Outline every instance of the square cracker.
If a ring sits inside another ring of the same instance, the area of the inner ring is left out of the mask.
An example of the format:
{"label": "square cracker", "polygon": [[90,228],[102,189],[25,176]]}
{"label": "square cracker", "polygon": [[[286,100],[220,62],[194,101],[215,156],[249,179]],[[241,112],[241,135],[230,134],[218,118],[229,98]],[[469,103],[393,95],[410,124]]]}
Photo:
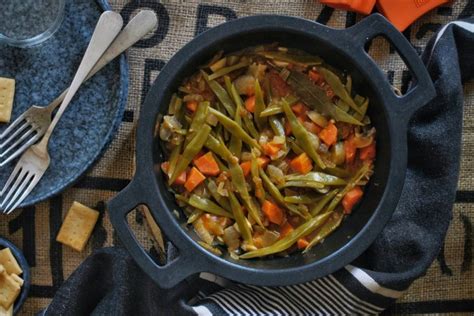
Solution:
{"label": "square cracker", "polygon": [[4,266],[5,269],[8,274],[15,274],[19,275],[23,272],[17,261],[9,248],[5,248],[1,250],[0,251],[0,264]]}
{"label": "square cracker", "polygon": [[22,278],[15,274],[11,274],[10,277],[17,282],[20,286],[20,287],[23,286],[24,282],[24,280]]}
{"label": "square cracker", "polygon": [[10,276],[3,273],[0,277],[0,305],[4,308],[8,310],[15,301],[19,294],[21,289],[19,284]]}
{"label": "square cracker", "polygon": [[99,216],[99,212],[83,205],[78,202],[74,201],[65,218],[56,239],[59,242],[72,248],[77,251],[82,251],[87,243]]}
{"label": "square cracker", "polygon": [[0,304],[0,316],[12,316],[13,314],[13,308],[14,304],[12,304],[9,309],[7,309],[3,308]]}
{"label": "square cracker", "polygon": [[15,80],[13,79],[0,77],[0,122],[6,123],[10,122],[13,103],[15,91]]}

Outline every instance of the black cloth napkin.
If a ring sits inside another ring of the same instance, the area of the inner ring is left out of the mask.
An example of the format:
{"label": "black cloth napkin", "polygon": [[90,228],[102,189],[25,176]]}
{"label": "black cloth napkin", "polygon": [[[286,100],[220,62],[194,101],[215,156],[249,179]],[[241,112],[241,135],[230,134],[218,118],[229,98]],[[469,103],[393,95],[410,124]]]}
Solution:
{"label": "black cloth napkin", "polygon": [[412,282],[423,275],[436,257],[442,245],[451,217],[459,171],[463,105],[463,83],[474,77],[474,18],[453,22],[442,28],[430,42],[422,57],[437,89],[437,97],[417,112],[411,120],[408,137],[409,153],[406,181],[400,201],[391,220],[371,247],[353,263],[329,276],[300,285],[283,287],[260,287],[229,283],[215,276],[203,274],[185,282],[172,291],[165,291],[157,287],[138,267],[126,251],[118,247],[98,250],[83,263],[60,288],[44,314],[49,315],[179,315],[189,314],[210,315],[262,315],[373,314],[380,313],[402,295]]}

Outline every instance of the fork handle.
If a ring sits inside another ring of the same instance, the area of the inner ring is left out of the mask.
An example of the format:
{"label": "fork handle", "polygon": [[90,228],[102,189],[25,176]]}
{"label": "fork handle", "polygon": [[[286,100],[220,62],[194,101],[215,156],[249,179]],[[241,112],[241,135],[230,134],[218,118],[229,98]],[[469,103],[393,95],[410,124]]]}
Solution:
{"label": "fork handle", "polygon": [[63,101],[40,143],[42,145],[46,148],[51,134],[70,102],[81,85],[85,80],[91,70],[120,31],[123,23],[121,16],[117,13],[110,11],[105,11],[100,17],[88,46],[78,69]]}
{"label": "fork handle", "polygon": [[[119,34],[105,52],[88,75],[86,79],[87,80],[100,70],[116,57],[133,45],[148,33],[153,30],[157,23],[157,18],[154,12],[150,10],[142,10],[131,20]],[[53,101],[48,106],[49,110],[52,112],[55,108],[61,104],[67,93],[68,89],[66,89]]]}

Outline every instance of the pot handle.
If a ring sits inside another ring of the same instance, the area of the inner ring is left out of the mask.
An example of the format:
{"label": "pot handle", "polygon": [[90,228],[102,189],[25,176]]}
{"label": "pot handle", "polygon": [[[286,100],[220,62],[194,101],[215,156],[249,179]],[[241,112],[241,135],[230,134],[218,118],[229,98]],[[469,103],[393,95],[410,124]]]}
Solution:
{"label": "pot handle", "polygon": [[135,237],[127,222],[126,215],[140,205],[145,205],[149,208],[149,203],[146,202],[146,195],[142,189],[138,181],[133,181],[115,197],[109,201],[107,206],[111,222],[115,230],[121,241],[134,259],[144,272],[150,276],[161,288],[167,289],[171,289],[190,276],[198,272],[191,256],[186,256],[181,253],[174,259],[161,266],[156,263],[143,248]]}
{"label": "pot handle", "polygon": [[436,93],[433,83],[425,66],[416,52],[410,43],[386,18],[379,14],[373,14],[365,18],[355,25],[345,30],[348,33],[353,45],[357,48],[359,54],[370,61],[376,68],[381,70],[375,62],[365,50],[365,45],[371,40],[377,36],[382,36],[390,42],[397,51],[411,72],[413,77],[412,85],[407,93],[402,96],[398,96],[394,93],[393,88],[384,75],[383,88],[386,92],[385,95],[392,95],[390,102],[394,104],[394,110],[398,115],[406,124],[414,112],[426,104],[434,98]]}

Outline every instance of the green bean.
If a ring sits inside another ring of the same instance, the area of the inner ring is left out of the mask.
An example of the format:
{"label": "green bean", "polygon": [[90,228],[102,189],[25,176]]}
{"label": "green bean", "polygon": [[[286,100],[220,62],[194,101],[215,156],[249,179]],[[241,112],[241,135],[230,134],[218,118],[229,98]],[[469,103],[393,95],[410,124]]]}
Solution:
{"label": "green bean", "polygon": [[258,139],[259,135],[259,134],[252,120],[246,115],[244,115],[243,118],[244,127],[248,132],[254,139]]}
{"label": "green bean", "polygon": [[169,163],[169,167],[167,172],[168,176],[173,174],[175,168],[180,154],[183,146],[183,143],[180,144],[175,146],[172,150],[168,159]]}
{"label": "green bean", "polygon": [[242,169],[238,163],[234,159],[229,165],[229,169],[231,176],[231,180],[234,187],[240,195],[242,199],[243,203],[247,209],[250,215],[255,221],[258,224],[263,228],[263,224],[260,218],[258,210],[250,196],[248,192],[244,175]]}
{"label": "green bean", "polygon": [[326,185],[344,185],[348,182],[344,180],[335,176],[320,172],[308,172],[307,174],[303,175],[296,174],[292,174],[285,176],[285,180],[290,181],[300,181],[317,182]]}
{"label": "green bean", "polygon": [[323,76],[326,81],[332,89],[336,95],[346,103],[353,109],[357,112],[361,113],[358,105],[354,101],[346,89],[340,78],[334,73],[328,69],[319,66],[318,70]]}
{"label": "green bean", "polygon": [[[345,89],[346,89],[350,96],[352,93],[352,82],[353,84],[352,78],[349,74],[346,79]],[[354,101],[356,101],[355,98]]]}
{"label": "green bean", "polygon": [[336,189],[328,193],[316,204],[311,208],[310,213],[313,217],[319,214],[326,205],[336,196],[339,191],[340,190]]}
{"label": "green bean", "polygon": [[195,194],[192,194],[188,201],[188,204],[194,207],[203,211],[214,215],[226,217],[234,219],[233,215],[210,200],[199,196]]}
{"label": "green bean", "polygon": [[263,169],[260,166],[259,171],[259,173],[261,177],[262,181],[263,184],[267,191],[273,198],[278,204],[287,209],[291,212],[303,218],[308,218],[308,214],[304,214],[299,211],[295,206],[287,203],[285,203],[284,199],[280,191],[270,179]]}
{"label": "green bean", "polygon": [[288,144],[289,142],[290,147],[295,154],[300,155],[300,154],[304,153],[304,151],[296,142],[292,137],[288,137],[287,140]]}
{"label": "green bean", "polygon": [[262,179],[260,178],[259,169],[257,158],[253,155],[252,154],[251,169],[252,181],[253,181],[255,189],[255,196],[259,199],[260,203],[263,203],[265,199],[265,191],[262,184]]}
{"label": "green bean", "polygon": [[232,134],[238,137],[239,137],[246,143],[252,147],[256,148],[260,150],[261,150],[261,148],[257,141],[254,139],[249,135],[235,122],[220,112],[212,108],[209,108],[210,112],[215,115],[221,124]]}
{"label": "green bean", "polygon": [[265,256],[281,252],[291,247],[298,239],[303,237],[311,233],[323,225],[327,219],[333,213],[326,213],[319,216],[311,218],[306,222],[299,226],[287,235],[270,246],[262,248],[252,251],[245,253],[239,257],[243,259],[246,259]]}
{"label": "green bean", "polygon": [[330,217],[328,219],[309,243],[306,247],[303,253],[305,253],[311,249],[312,247],[320,242],[336,229],[336,228],[340,226],[341,222],[342,222],[343,216],[342,212],[333,212],[333,215]]}
{"label": "green bean", "polygon": [[233,103],[230,97],[226,91],[218,82],[213,80],[209,80],[208,75],[203,71],[201,71],[201,72],[207,83],[213,92],[217,97],[221,103],[225,108],[229,115],[232,117],[235,115],[235,111]]}
{"label": "green bean", "polygon": [[247,61],[242,61],[237,64],[230,66],[222,68],[210,75],[209,76],[209,80],[214,80],[229,73],[239,69],[245,67],[249,65],[249,62]]}
{"label": "green bean", "polygon": [[269,118],[270,127],[271,127],[275,135],[280,136],[282,136],[286,138],[284,125],[282,123],[280,119],[274,116],[273,116]]}
{"label": "green bean", "polygon": [[191,224],[199,218],[203,213],[203,211],[198,209],[194,209],[194,210],[189,216],[187,222],[187,224]]}
{"label": "green bean", "polygon": [[272,59],[281,60],[281,61],[290,63],[300,65],[307,67],[310,66],[321,65],[323,61],[320,57],[306,54],[299,52],[296,54],[288,52],[276,51],[265,51],[257,53],[265,58]]}
{"label": "green bean", "polygon": [[237,157],[233,156],[233,155],[225,145],[217,138],[211,135],[209,135],[207,141],[206,139],[205,147],[206,147],[214,153],[219,156],[223,158],[226,162],[231,163],[231,161],[238,161]]}
{"label": "green bean", "polygon": [[245,241],[251,245],[253,245],[252,233],[251,233],[249,225],[247,223],[247,219],[246,219],[241,206],[238,200],[235,195],[231,190],[229,193],[229,197],[230,203],[235,220],[238,226],[240,232],[244,240]]}
{"label": "green bean", "polygon": [[258,79],[256,79],[255,82],[255,107],[254,116],[255,122],[259,130],[262,130],[264,126],[266,121],[264,117],[261,117],[261,113],[265,110],[265,103],[264,98],[260,84]]}
{"label": "green bean", "polygon": [[346,178],[351,176],[351,174],[348,170],[338,167],[329,167],[331,168],[327,168],[324,170],[328,173],[341,178]]}
{"label": "green bean", "polygon": [[225,210],[229,212],[231,211],[231,208],[229,202],[226,197],[225,197],[221,195],[217,192],[217,186],[215,182],[210,178],[209,178],[207,179],[206,180],[206,185],[211,195],[221,207]]}
{"label": "green bean", "polygon": [[210,126],[206,124],[203,125],[189,143],[184,149],[183,153],[177,163],[174,171],[168,182],[170,186],[176,179],[186,168],[192,160],[205,144],[207,140],[211,130]]}
{"label": "green bean", "polygon": [[[232,82],[229,76],[224,76],[225,87],[228,95],[233,99],[232,92]],[[234,99],[234,104],[236,104],[235,100]]]}
{"label": "green bean", "polygon": [[198,107],[195,113],[188,131],[188,134],[186,135],[185,146],[190,142],[198,130],[200,130],[203,125],[205,123],[208,116],[210,104],[210,103],[206,101],[204,102],[200,102]]}
{"label": "green bean", "polygon": [[280,189],[290,187],[308,188],[317,189],[322,189],[326,187],[325,185],[319,182],[311,181],[286,181],[285,183],[277,187]]}
{"label": "green bean", "polygon": [[[233,99],[236,106],[236,108],[234,120],[236,124],[240,127],[241,127],[241,122],[242,102],[240,98],[240,97],[236,91],[234,86],[231,83],[231,94]],[[240,157],[241,152],[242,148],[242,139],[236,135],[232,133],[231,138],[229,144],[229,149],[236,157]]]}
{"label": "green bean", "polygon": [[291,126],[293,135],[297,138],[298,143],[301,147],[320,168],[322,169],[326,168],[326,166],[317,152],[310,138],[311,137],[305,127],[300,123],[291,109],[288,103],[283,99],[282,106],[284,111],[289,122]]}
{"label": "green bean", "polygon": [[302,195],[285,196],[283,200],[287,203],[298,204],[311,204],[319,201],[324,197],[321,195],[310,194],[306,194]]}
{"label": "green bean", "polygon": [[329,212],[334,210],[335,208],[347,193],[348,192],[356,186],[361,179],[367,175],[371,170],[371,165],[366,163],[364,163],[360,169],[359,169],[355,175],[347,184],[344,188],[344,189],[339,192],[331,202],[328,207],[326,211]]}
{"label": "green bean", "polygon": [[275,105],[271,105],[264,110],[260,113],[260,117],[263,118],[283,113],[283,110],[280,104],[273,104]]}

